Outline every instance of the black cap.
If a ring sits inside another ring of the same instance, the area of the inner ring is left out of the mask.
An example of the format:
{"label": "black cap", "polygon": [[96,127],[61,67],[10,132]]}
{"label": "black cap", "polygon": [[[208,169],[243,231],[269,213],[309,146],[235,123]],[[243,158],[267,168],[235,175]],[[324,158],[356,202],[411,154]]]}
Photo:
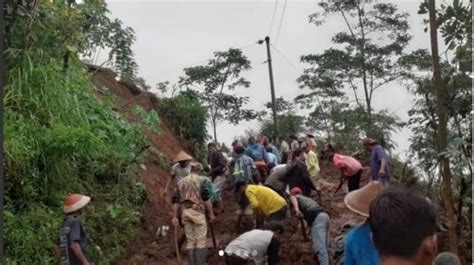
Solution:
{"label": "black cap", "polygon": [[242,187],[242,186],[247,185],[247,182],[243,180],[240,180],[235,183],[234,191],[236,191]]}

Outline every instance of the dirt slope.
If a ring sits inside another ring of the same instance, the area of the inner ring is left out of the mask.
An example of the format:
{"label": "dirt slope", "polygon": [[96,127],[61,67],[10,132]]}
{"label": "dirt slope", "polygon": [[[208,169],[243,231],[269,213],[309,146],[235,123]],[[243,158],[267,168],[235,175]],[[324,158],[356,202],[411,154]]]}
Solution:
{"label": "dirt slope", "polygon": [[[169,172],[169,168],[172,158],[181,150],[187,150],[182,144],[186,142],[175,137],[163,120],[160,125],[162,131],[160,134],[151,132],[149,134],[151,141],[151,146],[160,152],[162,157],[158,156],[154,152],[146,158],[140,178],[146,189],[147,200],[142,210],[144,214],[142,222],[142,234],[135,242],[131,242],[129,248],[129,257],[121,264],[169,264],[174,252],[172,245],[169,240],[163,241],[155,234],[158,228],[169,224],[171,213],[171,203],[169,198],[163,199],[161,195],[167,179],[170,177]],[[92,79],[97,89],[99,97],[105,98],[107,93],[111,92],[115,95],[114,100],[118,111],[124,114],[128,119],[132,121],[137,118],[130,112],[135,106],[139,106],[147,110],[152,110],[157,103],[156,99],[151,93],[143,92],[138,94],[137,89],[121,82],[116,81],[116,74],[110,70],[91,66],[89,70],[93,73]]]}

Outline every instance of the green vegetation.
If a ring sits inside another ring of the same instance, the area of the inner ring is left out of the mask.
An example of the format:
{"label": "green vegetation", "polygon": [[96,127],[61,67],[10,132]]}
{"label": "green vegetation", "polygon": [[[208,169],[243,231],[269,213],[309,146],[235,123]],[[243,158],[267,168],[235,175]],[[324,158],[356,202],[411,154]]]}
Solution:
{"label": "green vegetation", "polygon": [[[86,67],[79,59],[80,51],[84,52],[88,45],[104,43],[93,39],[104,36],[110,42],[128,40],[120,37],[122,33],[131,34],[126,30],[121,33],[117,24],[112,25],[113,31],[99,35],[108,25],[90,27],[95,19],[105,19],[106,7],[99,1],[86,1],[79,5],[68,5],[60,1],[22,1],[18,4],[8,0],[6,24],[8,42],[6,56],[8,67],[4,100],[5,112],[4,122],[5,143],[5,248],[5,264],[53,264],[52,248],[56,241],[60,224],[62,220],[62,202],[69,193],[83,193],[92,196],[92,202],[85,212],[84,220],[92,242],[91,250],[96,264],[108,264],[124,254],[124,246],[138,233],[139,211],[144,199],[144,190],[137,177],[138,165],[143,159],[146,144],[145,129],[157,129],[157,114],[137,109],[136,114],[142,117],[139,122],[129,123],[117,113],[112,111],[112,105],[97,98]],[[120,43],[122,50],[117,45],[113,56],[118,64],[124,59],[131,44]],[[126,77],[133,77],[133,69],[122,64],[121,74]]]}
{"label": "green vegetation", "polygon": [[[184,139],[190,140],[192,144],[191,148],[194,155],[196,157],[204,159],[206,154],[205,150],[208,137],[206,125],[208,118],[208,113],[207,108],[200,103],[199,94],[193,90],[181,91],[178,95],[173,95],[170,97],[163,97],[159,104],[160,112],[164,120],[167,120],[175,133]],[[167,89],[163,87],[164,83],[161,83],[161,91],[166,91]]]}
{"label": "green vegetation", "polygon": [[200,100],[209,110],[209,114],[214,132],[214,141],[217,142],[217,134],[216,127],[219,122],[226,120],[236,125],[242,120],[251,120],[257,118],[257,113],[250,109],[244,108],[248,101],[248,97],[241,97],[232,93],[238,88],[249,88],[250,82],[240,75],[251,68],[250,62],[240,49],[235,49],[231,48],[226,51],[214,53],[214,58],[209,60],[207,64],[198,66],[184,68],[185,76],[180,78],[180,85],[189,89],[194,89],[199,92]]}

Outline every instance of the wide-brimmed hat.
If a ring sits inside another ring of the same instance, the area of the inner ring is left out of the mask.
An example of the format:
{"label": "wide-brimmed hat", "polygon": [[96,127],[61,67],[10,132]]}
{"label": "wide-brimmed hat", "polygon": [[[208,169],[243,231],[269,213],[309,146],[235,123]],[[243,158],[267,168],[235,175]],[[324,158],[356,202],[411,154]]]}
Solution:
{"label": "wide-brimmed hat", "polygon": [[69,196],[68,196],[64,202],[63,205],[63,212],[66,213],[72,213],[81,209],[87,205],[90,201],[91,197],[79,194],[73,194]]}
{"label": "wide-brimmed hat", "polygon": [[344,199],[344,202],[347,208],[352,211],[365,217],[369,217],[369,205],[377,196],[383,189],[383,185],[378,181],[372,181],[363,187],[357,190],[355,190],[347,194]]}
{"label": "wide-brimmed hat", "polygon": [[185,152],[184,151],[180,151],[175,157],[173,160],[174,163],[178,162],[192,160],[193,158]]}
{"label": "wide-brimmed hat", "polygon": [[374,139],[367,137],[363,140],[363,145],[371,145],[376,144],[376,141]]}

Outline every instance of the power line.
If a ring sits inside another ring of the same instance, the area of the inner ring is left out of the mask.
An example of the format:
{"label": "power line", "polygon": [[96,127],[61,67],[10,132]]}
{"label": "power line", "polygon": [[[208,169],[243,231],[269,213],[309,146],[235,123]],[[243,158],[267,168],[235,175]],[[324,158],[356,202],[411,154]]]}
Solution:
{"label": "power line", "polygon": [[287,3],[287,0],[285,0],[283,9],[282,14],[280,18],[280,22],[278,31],[277,36],[274,43],[277,44],[279,37],[281,29],[283,22],[284,17]]}
{"label": "power line", "polygon": [[275,45],[271,44],[272,48],[274,48],[275,51],[293,68],[299,73],[301,73],[301,69],[296,66],[283,52],[278,49]]}
{"label": "power line", "polygon": [[274,20],[278,4],[278,0],[275,0],[274,8],[272,17],[270,29],[268,34],[270,37],[273,28],[274,22]]}

